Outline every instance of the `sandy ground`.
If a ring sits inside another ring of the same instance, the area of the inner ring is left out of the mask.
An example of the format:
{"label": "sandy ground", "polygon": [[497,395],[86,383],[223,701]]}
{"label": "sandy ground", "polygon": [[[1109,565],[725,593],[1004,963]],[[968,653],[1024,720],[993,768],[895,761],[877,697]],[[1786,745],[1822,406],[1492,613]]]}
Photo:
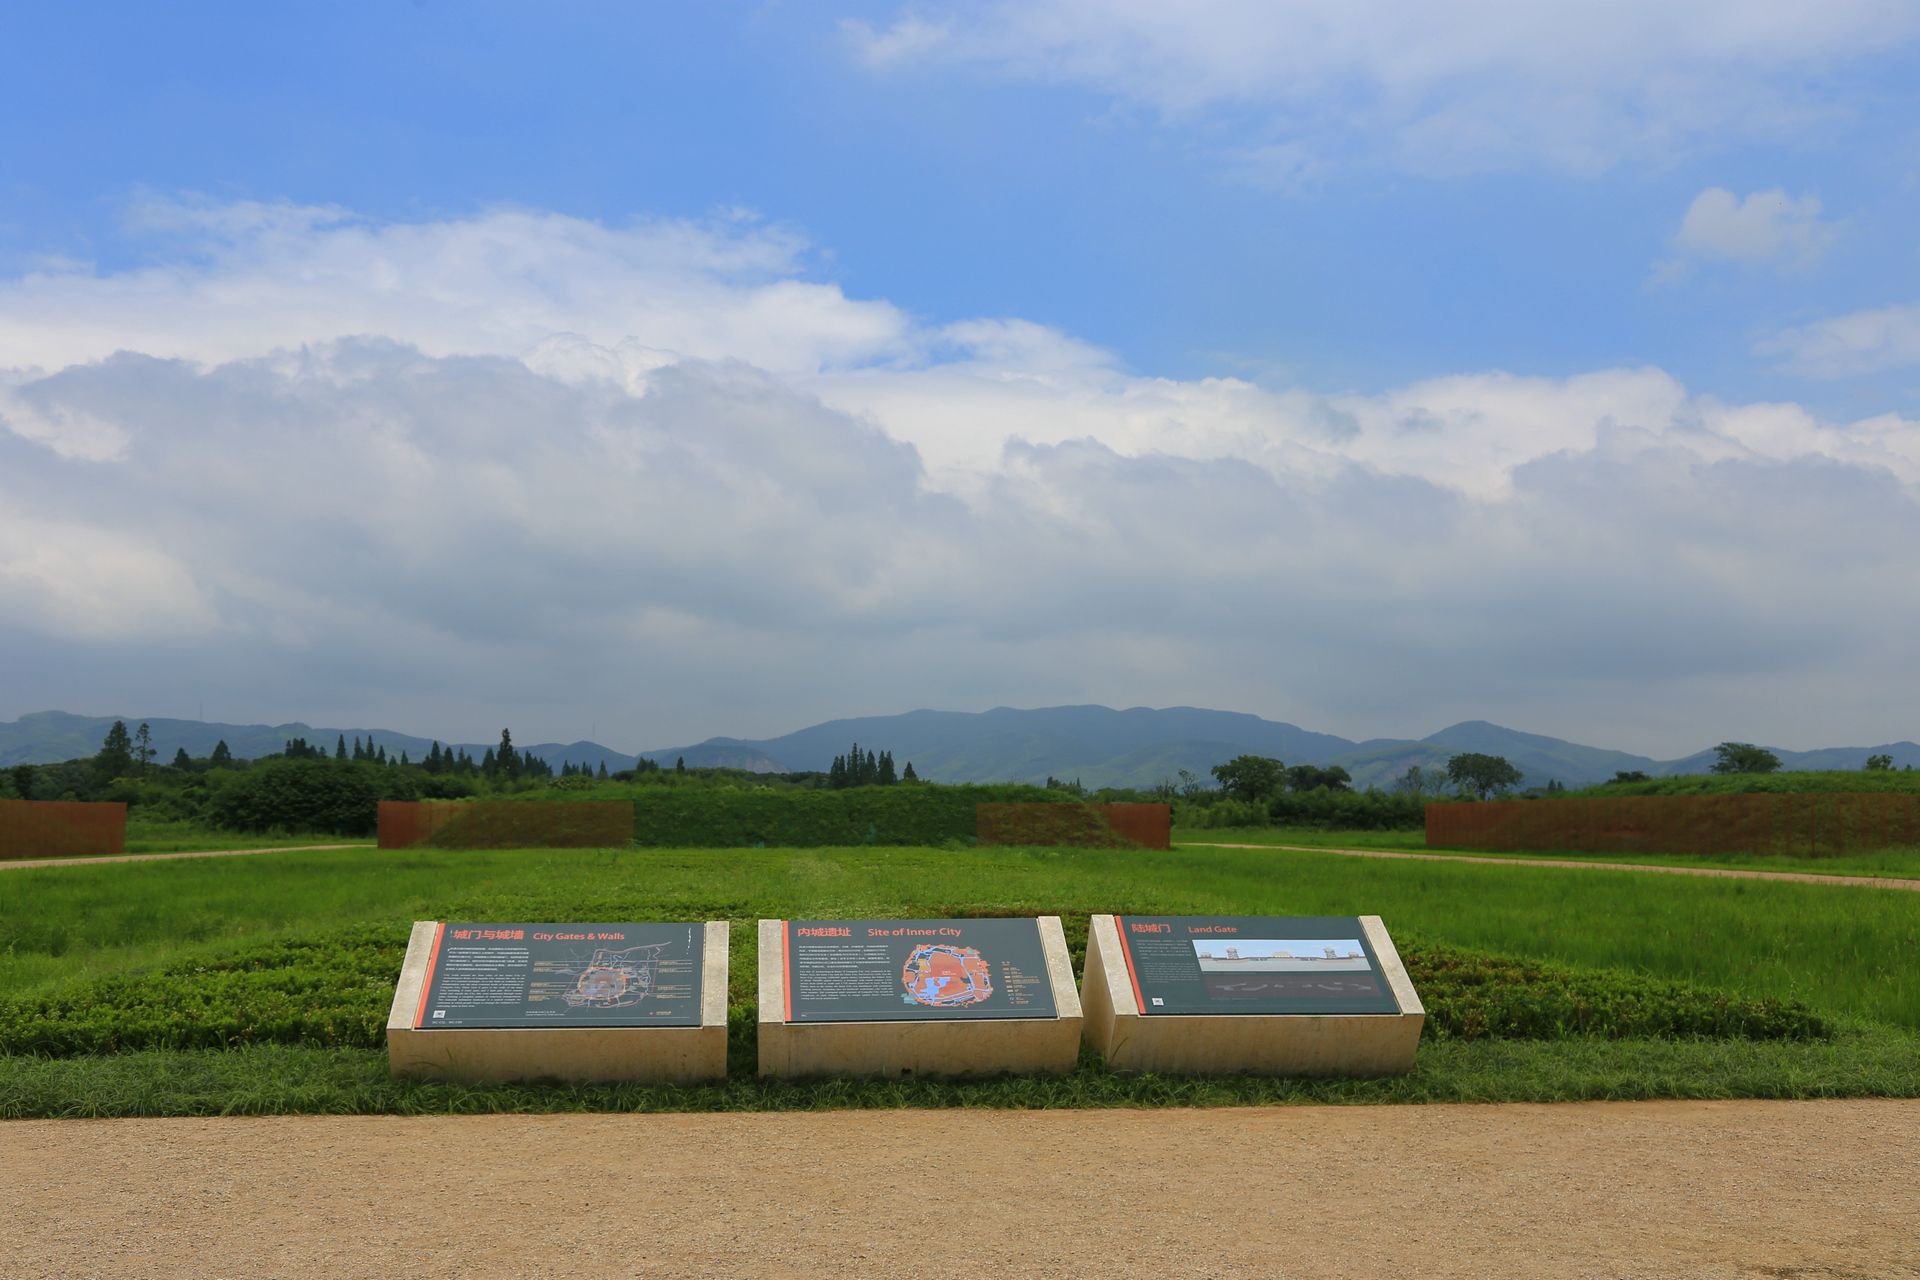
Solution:
{"label": "sandy ground", "polygon": [[1783,881],[1818,884],[1920,891],[1920,880],[1896,878],[1747,870],[1710,867],[1695,867],[1557,859],[1537,859],[1396,851],[1360,850],[1291,845],[1206,842],[1180,842],[1195,847],[1240,849],[1272,849],[1301,852],[1328,853],[1352,857],[1473,863],[1486,865],[1592,869]]}
{"label": "sandy ground", "polygon": [[310,1277],[913,1276],[1297,1277],[1876,1278],[1920,1276],[1920,1102],[1863,1100],[1052,1112],[931,1111],[620,1116],[23,1121],[0,1124],[0,1273],[10,1277]]}

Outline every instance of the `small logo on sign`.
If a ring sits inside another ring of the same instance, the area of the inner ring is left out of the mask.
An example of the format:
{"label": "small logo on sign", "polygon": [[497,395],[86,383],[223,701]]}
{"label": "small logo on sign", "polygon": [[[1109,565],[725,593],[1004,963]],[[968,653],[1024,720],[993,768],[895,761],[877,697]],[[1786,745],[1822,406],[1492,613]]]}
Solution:
{"label": "small logo on sign", "polygon": [[1151,1003],[1155,1006],[1164,1006],[1164,999],[1157,997],[1151,998]]}
{"label": "small logo on sign", "polygon": [[435,1010],[432,1015],[435,1019],[445,1018],[445,1010]]}

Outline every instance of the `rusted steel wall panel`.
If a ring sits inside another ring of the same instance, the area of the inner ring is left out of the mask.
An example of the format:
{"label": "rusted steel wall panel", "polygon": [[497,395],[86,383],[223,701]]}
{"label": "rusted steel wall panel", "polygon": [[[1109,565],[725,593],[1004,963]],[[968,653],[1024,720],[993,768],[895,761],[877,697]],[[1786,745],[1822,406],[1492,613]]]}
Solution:
{"label": "rusted steel wall panel", "polygon": [[1611,797],[1436,803],[1426,806],[1426,838],[1429,848],[1498,851],[1708,854],[1745,853],[1817,858],[1867,850],[1920,844],[1920,795],[1815,792],[1672,796]]}
{"label": "rusted steel wall panel", "polygon": [[118,855],[125,851],[127,805],[117,802],[91,802],[0,800],[0,860],[61,856]]}
{"label": "rusted steel wall panel", "polygon": [[1140,803],[1090,804],[1037,802],[980,804],[976,806],[976,837],[979,844],[1169,849],[1171,845],[1171,807],[1164,804]]}

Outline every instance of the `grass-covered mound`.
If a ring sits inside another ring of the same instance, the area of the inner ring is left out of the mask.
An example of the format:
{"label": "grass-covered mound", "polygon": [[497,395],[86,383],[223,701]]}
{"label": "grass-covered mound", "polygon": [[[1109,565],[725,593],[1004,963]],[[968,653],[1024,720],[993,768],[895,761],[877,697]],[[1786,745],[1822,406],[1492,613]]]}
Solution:
{"label": "grass-covered mound", "polygon": [[[205,1049],[267,1044],[369,1049],[383,1046],[385,1019],[404,952],[405,933],[364,927],[248,946],[213,958],[179,961],[144,972],[106,975],[52,994],[0,1000],[0,1052],[61,1057],[157,1049]],[[1428,1010],[1428,1038],[1523,1040],[1666,1038],[1809,1040],[1829,1036],[1829,1023],[1804,1004],[1784,999],[1747,999],[1693,984],[1604,970],[1586,970],[1501,958],[1450,947],[1412,946],[1402,956]],[[741,1050],[753,1024],[747,998],[752,975],[734,955],[734,1036]]]}
{"label": "grass-covered mound", "polygon": [[1500,958],[1449,947],[1416,945],[1402,947],[1402,957],[1426,1008],[1425,1038],[1508,1039],[1561,1039],[1584,1036],[1608,1038],[1820,1039],[1832,1034],[1829,1022],[1800,1001],[1772,998],[1745,998],[1694,984],[1617,971],[1573,969],[1534,961]]}

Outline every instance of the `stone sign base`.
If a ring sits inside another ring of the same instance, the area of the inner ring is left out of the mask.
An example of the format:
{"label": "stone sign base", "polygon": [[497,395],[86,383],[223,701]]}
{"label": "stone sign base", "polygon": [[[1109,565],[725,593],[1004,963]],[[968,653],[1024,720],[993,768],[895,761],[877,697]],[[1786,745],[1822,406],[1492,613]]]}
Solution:
{"label": "stone sign base", "polygon": [[1057,1015],[1049,1018],[800,1023],[784,1021],[786,994],[785,936],[781,920],[760,920],[758,930],[758,1074],[763,1077],[876,1076],[891,1078],[984,1076],[1005,1073],[1064,1073],[1074,1069],[1084,1025],[1060,918],[1048,916],[1037,920]]}
{"label": "stone sign base", "polygon": [[1358,917],[1402,1013],[1396,1014],[1143,1015],[1127,972],[1114,915],[1093,915],[1090,924],[1083,996],[1088,1040],[1113,1070],[1181,1074],[1249,1074],[1375,1076],[1411,1071],[1425,1012],[1379,916]]}
{"label": "stone sign base", "polygon": [[546,1078],[575,1082],[724,1080],[726,1074],[729,923],[706,922],[700,996],[702,1025],[674,1027],[574,1027],[414,1029],[413,1020],[419,1007],[437,922],[416,922],[386,1028],[391,1075],[475,1083],[495,1083]]}

